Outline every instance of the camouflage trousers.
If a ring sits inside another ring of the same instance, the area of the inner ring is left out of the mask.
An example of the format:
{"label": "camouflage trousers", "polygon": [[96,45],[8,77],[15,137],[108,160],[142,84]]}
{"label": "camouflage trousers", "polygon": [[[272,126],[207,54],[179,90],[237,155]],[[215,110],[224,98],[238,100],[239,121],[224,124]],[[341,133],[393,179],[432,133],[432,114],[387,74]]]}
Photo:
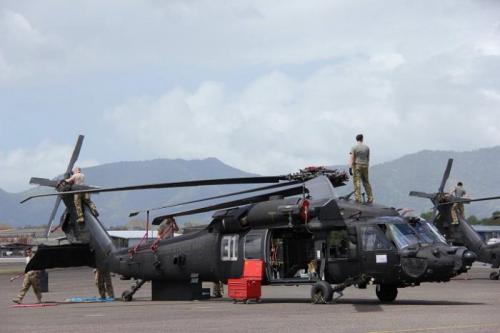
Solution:
{"label": "camouflage trousers", "polygon": [[104,271],[97,269],[95,271],[95,283],[98,289],[99,294],[101,298],[106,298],[106,292],[109,298],[114,298],[114,293],[111,276],[109,272]]}
{"label": "camouflage trousers", "polygon": [[222,297],[224,293],[224,285],[222,281],[217,281],[219,282],[214,282],[213,289],[213,296],[216,297]]}
{"label": "camouflage trousers", "polygon": [[24,275],[23,284],[23,285],[17,297],[17,301],[21,302],[24,297],[29,289],[31,286],[39,303],[42,299],[42,296],[40,284],[40,275],[38,271],[30,271]]}
{"label": "camouflage trousers", "polygon": [[95,216],[99,216],[98,215],[97,209],[95,205],[90,199],[90,194],[88,193],[80,193],[74,195],[74,203],[77,214],[77,222],[82,223],[84,222],[84,217],[82,204],[84,203],[88,205],[92,212]]}
{"label": "camouflage trousers", "polygon": [[368,171],[368,166],[356,165],[353,169],[353,180],[354,184],[355,198],[356,202],[361,202],[361,183],[363,183],[364,188],[367,195],[367,202],[372,204],[373,200],[373,195],[371,186],[369,182]]}
{"label": "camouflage trousers", "polygon": [[451,212],[452,224],[459,224],[459,218],[464,218],[464,207],[463,203],[455,203],[452,205]]}

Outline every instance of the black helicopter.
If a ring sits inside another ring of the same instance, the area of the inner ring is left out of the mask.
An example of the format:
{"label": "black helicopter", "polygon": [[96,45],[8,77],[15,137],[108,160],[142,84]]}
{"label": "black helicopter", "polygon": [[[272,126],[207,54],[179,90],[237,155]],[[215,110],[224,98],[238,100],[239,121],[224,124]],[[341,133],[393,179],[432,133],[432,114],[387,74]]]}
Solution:
{"label": "black helicopter", "polygon": [[[363,289],[369,284],[376,284],[376,294],[380,301],[389,302],[396,300],[398,288],[417,286],[423,282],[445,282],[468,269],[477,256],[464,247],[448,245],[432,225],[420,219],[409,219],[400,215],[396,209],[376,204],[359,204],[346,197],[336,197],[334,188],[345,184],[349,177],[345,173],[320,167],[309,167],[295,174],[276,176],[201,180],[108,188],[94,188],[83,185],[70,187],[65,182],[32,177],[31,183],[54,187],[59,193],[38,195],[27,198],[23,202],[35,197],[57,195],[65,204],[66,210],[61,217],[61,226],[71,244],[56,246],[41,246],[25,270],[78,266],[98,267],[140,281],[122,295],[124,300],[131,300],[134,292],[146,281],[152,281],[152,300],[198,299],[202,281],[223,281],[241,277],[245,259],[259,259],[264,262],[263,285],[312,285],[311,296],[315,303],[331,302],[335,292],[342,296],[342,290],[353,285]],[[96,214],[89,207],[84,206],[85,223],[77,223],[73,194],[225,184],[248,184],[253,183],[275,183],[267,186],[192,201],[189,203],[232,197],[226,201],[221,201],[193,209],[182,209],[184,203],[162,207],[169,212],[153,219],[153,224],[159,224],[164,218],[201,213],[217,210],[208,225],[199,230],[155,243],[151,240],[135,248],[117,249]],[[68,169],[74,165],[83,140],[80,136]]]}
{"label": "black helicopter", "polygon": [[[491,244],[487,245],[481,237],[463,216],[458,216],[458,223],[453,225],[451,213],[454,203],[458,203],[467,204],[473,202],[492,200],[499,200],[500,196],[487,197],[474,199],[464,198],[458,198],[443,191],[450,174],[453,162],[453,159],[449,159],[439,188],[437,193],[428,193],[413,191],[410,192],[410,196],[426,198],[430,199],[434,205],[431,223],[436,226],[442,235],[452,244],[459,246],[465,246],[476,253],[478,261],[491,264],[492,269],[498,269],[500,266],[500,243]],[[492,271],[489,278],[493,280],[498,280],[500,275],[500,271]]]}

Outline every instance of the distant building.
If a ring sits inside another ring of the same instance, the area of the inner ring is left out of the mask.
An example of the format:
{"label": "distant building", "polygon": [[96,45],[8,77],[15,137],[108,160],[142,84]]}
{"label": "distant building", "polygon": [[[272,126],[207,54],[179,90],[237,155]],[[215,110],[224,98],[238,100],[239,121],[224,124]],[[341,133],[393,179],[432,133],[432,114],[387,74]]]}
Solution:
{"label": "distant building", "polygon": [[473,225],[473,227],[478,233],[485,242],[493,238],[500,238],[500,225]]}
{"label": "distant building", "polygon": [[[108,232],[114,243],[117,248],[126,248],[136,246],[144,237],[147,231],[143,230],[113,230]],[[148,239],[156,239],[157,235],[157,230],[150,230],[148,233]],[[179,233],[175,233],[173,237],[181,235]]]}
{"label": "distant building", "polygon": [[[108,233],[112,239],[114,244],[116,248],[126,248],[134,246],[140,242],[146,234],[146,230],[115,230],[111,231],[107,230]],[[151,229],[148,233],[148,238],[157,238],[157,231]]]}
{"label": "distant building", "polygon": [[25,249],[33,247],[30,245],[28,245],[24,243],[12,243],[8,244],[4,244],[0,245],[0,257],[11,257],[9,256],[18,257],[24,257],[25,253]]}

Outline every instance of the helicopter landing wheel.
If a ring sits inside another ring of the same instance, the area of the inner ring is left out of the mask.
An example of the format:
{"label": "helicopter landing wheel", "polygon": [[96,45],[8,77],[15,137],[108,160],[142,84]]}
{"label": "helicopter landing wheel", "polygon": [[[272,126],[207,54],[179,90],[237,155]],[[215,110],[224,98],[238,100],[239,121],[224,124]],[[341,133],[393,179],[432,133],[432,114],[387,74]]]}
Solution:
{"label": "helicopter landing wheel", "polygon": [[330,284],[324,281],[319,281],[313,285],[311,291],[311,295],[312,303],[317,304],[325,304],[331,301],[333,296],[333,290]]}
{"label": "helicopter landing wheel", "polygon": [[389,285],[377,285],[376,288],[376,294],[378,298],[380,301],[385,303],[392,302],[396,299],[398,292],[398,291],[397,287]]}
{"label": "helicopter landing wheel", "polygon": [[123,301],[128,302],[132,301],[133,297],[133,293],[131,291],[127,290],[123,292],[121,296]]}
{"label": "helicopter landing wheel", "polygon": [[499,280],[500,274],[499,272],[491,272],[489,277],[491,281],[492,280]]}

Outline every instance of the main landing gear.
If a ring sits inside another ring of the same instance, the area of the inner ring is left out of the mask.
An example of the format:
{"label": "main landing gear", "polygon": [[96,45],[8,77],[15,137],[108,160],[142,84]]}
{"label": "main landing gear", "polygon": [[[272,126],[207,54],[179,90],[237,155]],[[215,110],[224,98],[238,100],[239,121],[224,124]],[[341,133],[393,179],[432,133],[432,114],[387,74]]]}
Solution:
{"label": "main landing gear", "polygon": [[313,285],[311,291],[311,297],[312,303],[317,304],[325,304],[331,301],[333,297],[333,290],[330,284],[325,281],[319,281]]}
{"label": "main landing gear", "polygon": [[[366,285],[368,281],[368,277],[362,275],[360,276],[346,279],[343,283],[338,284],[333,287],[326,281],[318,281],[312,286],[311,293],[311,299],[313,304],[325,304],[333,300],[336,300],[343,296],[343,290],[352,285],[363,286],[362,289],[366,288]],[[396,293],[397,295],[397,288]],[[337,294],[337,296],[334,295]]]}
{"label": "main landing gear", "polygon": [[136,280],[134,284],[132,285],[131,290],[127,290],[122,293],[122,300],[126,302],[128,302],[132,301],[133,297],[133,296],[137,291],[137,290],[141,288],[142,286],[146,281],[147,280],[143,280],[139,279],[140,280]]}

